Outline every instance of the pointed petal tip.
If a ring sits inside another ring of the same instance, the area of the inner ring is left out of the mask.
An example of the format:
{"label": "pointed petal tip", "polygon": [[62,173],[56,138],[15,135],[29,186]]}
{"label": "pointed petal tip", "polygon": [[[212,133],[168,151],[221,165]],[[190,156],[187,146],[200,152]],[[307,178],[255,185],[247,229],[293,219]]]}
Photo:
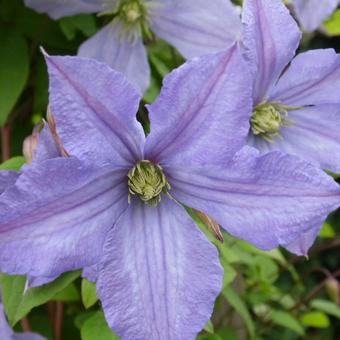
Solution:
{"label": "pointed petal tip", "polygon": [[39,46],[40,52],[42,53],[45,58],[49,58],[50,56],[46,51],[43,46]]}
{"label": "pointed petal tip", "polygon": [[[125,339],[135,339],[137,333],[139,339],[194,339],[196,335],[204,326],[211,316],[215,300],[222,287],[223,277],[223,271],[218,258],[218,251],[206,238],[181,207],[165,197],[161,204],[151,209],[142,204],[134,205],[124,213],[115,227],[110,232],[104,252],[103,265],[99,274],[97,289],[109,325],[114,329],[115,333]],[[136,253],[126,252],[127,247],[133,247]],[[143,296],[148,297],[144,302]],[[190,312],[195,309],[195,313]]]}

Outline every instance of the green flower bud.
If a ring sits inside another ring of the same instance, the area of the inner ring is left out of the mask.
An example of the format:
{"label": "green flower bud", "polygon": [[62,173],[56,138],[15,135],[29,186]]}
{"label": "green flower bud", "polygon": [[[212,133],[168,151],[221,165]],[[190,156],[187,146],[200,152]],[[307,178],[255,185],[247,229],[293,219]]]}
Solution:
{"label": "green flower bud", "polygon": [[129,198],[129,203],[131,200],[131,196],[136,195],[144,202],[150,205],[155,206],[161,201],[161,193],[167,193],[170,188],[161,166],[154,164],[147,160],[143,160],[138,162],[136,166],[129,171],[128,176]]}

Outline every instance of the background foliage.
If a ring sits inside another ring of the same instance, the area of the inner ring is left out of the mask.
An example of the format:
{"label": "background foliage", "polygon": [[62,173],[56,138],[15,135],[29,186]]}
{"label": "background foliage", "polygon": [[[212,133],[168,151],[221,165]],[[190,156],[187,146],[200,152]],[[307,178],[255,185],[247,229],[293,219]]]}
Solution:
{"label": "background foliage", "polygon": [[[252,339],[290,340],[302,338],[309,339],[338,339],[340,335],[340,213],[335,213],[326,222],[319,238],[310,252],[309,260],[294,256],[282,250],[263,252],[256,249],[245,242],[237,240],[226,234],[224,243],[215,240],[204,224],[193,211],[189,211],[199,225],[218,247],[225,273],[223,290],[216,303],[215,310],[211,320],[199,336],[199,340]],[[104,24],[103,19],[92,15],[80,15],[53,21],[45,15],[40,15],[25,7],[21,0],[0,0],[0,100],[1,152],[2,162],[0,169],[19,169],[24,161],[22,157],[22,142],[31,132],[34,126],[44,117],[48,101],[48,82],[46,68],[40,49],[41,45],[49,54],[74,55],[81,42],[93,34]],[[39,288],[25,289],[25,277],[0,275],[0,281],[6,313],[10,324],[18,330],[30,328],[50,339],[82,340],[105,340],[118,339],[108,328],[96,296],[94,284],[82,279],[79,272],[65,274],[52,283]],[[152,70],[152,84],[144,97],[144,102],[152,102],[159,92],[162,80],[165,75],[183,62],[182,57],[171,47],[163,41],[152,39],[146,42]],[[325,24],[321,32],[305,37],[300,50],[330,47],[340,50],[340,11],[336,11]],[[137,117],[148,131],[149,124],[146,111],[141,107]]]}

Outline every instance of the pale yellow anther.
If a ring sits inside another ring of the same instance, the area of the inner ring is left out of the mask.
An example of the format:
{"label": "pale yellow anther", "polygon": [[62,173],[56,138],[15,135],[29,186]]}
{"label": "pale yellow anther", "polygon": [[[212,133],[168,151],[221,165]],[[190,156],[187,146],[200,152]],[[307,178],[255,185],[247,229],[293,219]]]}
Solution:
{"label": "pale yellow anther", "polygon": [[160,202],[161,198],[161,193],[167,193],[170,188],[161,166],[154,164],[147,160],[143,160],[138,162],[136,166],[129,171],[128,176],[129,198],[129,203],[131,200],[131,196],[137,195],[142,201],[148,204],[155,206]]}
{"label": "pale yellow anther", "polygon": [[143,13],[142,7],[141,6],[138,1],[134,2],[130,2],[123,5],[121,11],[125,19],[128,23],[133,23],[137,21],[142,17]]}
{"label": "pale yellow anther", "polygon": [[273,142],[276,137],[280,136],[280,129],[284,126],[288,126],[292,124],[287,118],[289,110],[290,111],[299,109],[299,107],[290,107],[279,103],[273,102],[266,102],[260,104],[256,106],[253,112],[250,120],[251,126],[251,130],[254,135],[259,136],[269,142]]}

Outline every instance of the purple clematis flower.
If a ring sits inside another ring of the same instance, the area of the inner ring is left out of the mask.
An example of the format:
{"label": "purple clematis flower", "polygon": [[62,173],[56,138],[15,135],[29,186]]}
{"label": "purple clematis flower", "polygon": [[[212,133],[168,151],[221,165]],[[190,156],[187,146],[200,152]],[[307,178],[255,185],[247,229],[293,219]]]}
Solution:
{"label": "purple clematis flower", "polygon": [[241,27],[239,16],[230,0],[90,0],[25,0],[25,4],[39,12],[46,13],[55,19],[81,13],[98,13],[98,15],[106,15],[112,20],[95,35],[81,45],[78,52],[79,56],[93,58],[106,63],[115,69],[122,72],[130,81],[138,86],[143,92],[148,88],[150,79],[150,71],[145,48],[143,44],[143,35],[149,36],[151,31],[177,48],[185,58],[189,58],[225,49],[241,37]]}
{"label": "purple clematis flower", "polygon": [[244,4],[243,16],[244,30],[243,45],[254,76],[253,107],[250,121],[249,144],[255,147],[263,153],[273,150],[280,150],[287,153],[297,155],[333,172],[340,172],[340,137],[339,133],[340,125],[340,56],[332,49],[325,49],[313,50],[299,54],[294,58],[295,52],[299,44],[301,34],[295,22],[281,0],[247,0]]}
{"label": "purple clematis flower", "polygon": [[44,340],[45,338],[37,334],[32,333],[28,332],[22,333],[15,333],[10,327],[7,322],[3,308],[1,297],[1,291],[0,294],[0,339],[3,340]]}
{"label": "purple clematis flower", "polygon": [[58,135],[65,151],[64,157],[47,158],[27,166],[15,183],[0,196],[0,270],[12,274],[28,274],[34,277],[54,277],[63,272],[86,267],[87,275],[97,281],[97,290],[109,325],[123,339],[193,339],[210,317],[215,299],[221,288],[223,274],[215,247],[208,241],[183,208],[182,203],[209,215],[234,236],[247,240],[262,249],[271,249],[282,245],[298,253],[305,253],[309,245],[296,242],[301,234],[317,230],[327,215],[340,204],[340,190],[336,183],[318,168],[295,157],[274,152],[260,157],[255,149],[244,145],[249,126],[249,111],[252,105],[250,73],[239,49],[235,46],[226,51],[194,59],[173,72],[165,79],[163,89],[157,101],[149,107],[152,131],[147,139],[136,117],[140,96],[121,74],[94,60],[75,57],[46,57],[50,75],[50,107],[55,117]]}
{"label": "purple clematis flower", "polygon": [[16,171],[8,170],[9,171],[3,170],[1,171],[0,172],[0,196],[6,189],[6,188],[10,186],[15,183],[19,175]]}
{"label": "purple clematis flower", "polygon": [[305,32],[312,32],[319,28],[326,18],[330,16],[337,7],[340,0],[293,0],[294,11],[298,20]]}

